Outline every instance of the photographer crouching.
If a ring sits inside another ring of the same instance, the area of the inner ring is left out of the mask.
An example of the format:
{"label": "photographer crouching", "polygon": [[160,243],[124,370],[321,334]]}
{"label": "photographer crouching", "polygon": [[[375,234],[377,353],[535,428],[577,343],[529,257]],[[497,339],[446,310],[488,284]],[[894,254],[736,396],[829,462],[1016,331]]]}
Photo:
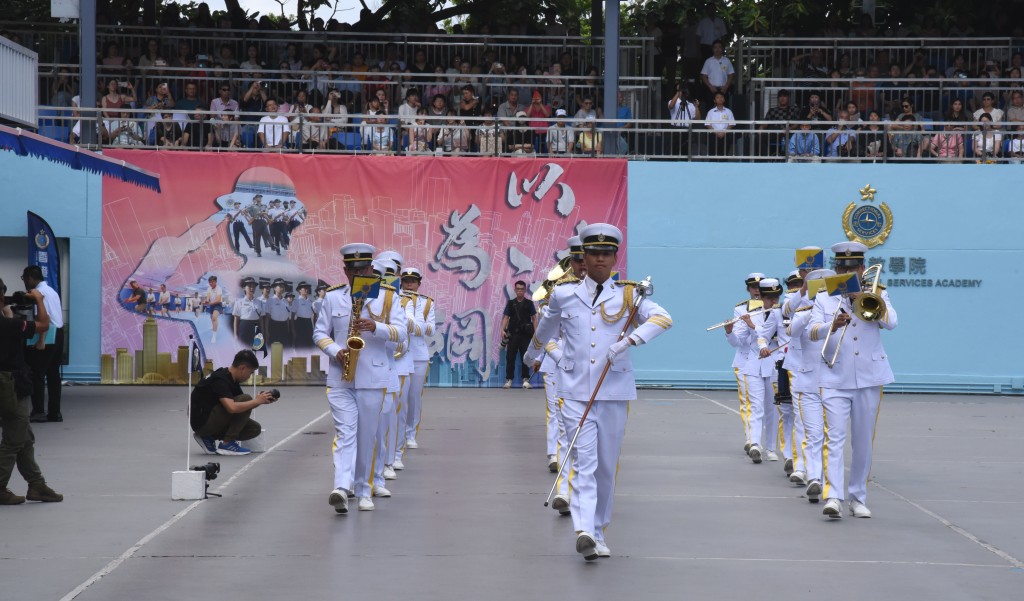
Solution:
{"label": "photographer crouching", "polygon": [[238,443],[254,438],[262,432],[261,424],[250,418],[251,411],[258,406],[275,402],[280,397],[277,391],[261,391],[255,398],[242,392],[241,385],[260,367],[256,356],[251,350],[242,350],[236,354],[230,367],[218,369],[197,384],[190,397],[190,424],[196,440],[207,454],[234,455],[247,455],[252,451]]}
{"label": "photographer crouching", "polygon": [[[42,337],[50,326],[50,321],[41,291],[31,290],[15,300],[17,304],[33,303],[37,311],[36,321],[31,321],[15,318],[7,304],[5,284],[0,279],[0,430],[0,505],[16,505],[27,501],[60,502],[64,497],[47,486],[34,457],[34,437],[29,420],[31,407],[32,379],[24,354],[27,340],[38,334]],[[28,484],[27,496],[16,495],[7,487],[15,466]]]}

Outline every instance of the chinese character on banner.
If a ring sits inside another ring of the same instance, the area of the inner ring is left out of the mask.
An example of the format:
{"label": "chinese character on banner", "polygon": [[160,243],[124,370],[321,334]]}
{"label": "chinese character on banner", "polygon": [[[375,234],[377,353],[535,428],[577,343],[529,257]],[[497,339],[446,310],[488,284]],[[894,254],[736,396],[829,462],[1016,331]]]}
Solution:
{"label": "chinese character on banner", "polygon": [[41,264],[48,263],[48,253],[45,251],[37,251],[37,263]]}
{"label": "chinese character on banner", "polygon": [[453,315],[449,331],[448,360],[450,364],[456,363],[458,359],[471,361],[476,363],[476,369],[482,380],[486,381],[489,377],[490,373],[487,357],[487,334],[490,324],[487,314],[481,309],[472,309]]}
{"label": "chinese character on banner", "polygon": [[896,274],[905,273],[906,269],[906,264],[905,257],[889,257],[889,273]]}
{"label": "chinese character on banner", "polygon": [[487,252],[479,246],[480,230],[473,222],[482,214],[474,203],[463,216],[456,210],[452,212],[448,223],[443,224],[442,228],[447,236],[435,255],[435,260],[431,262],[431,268],[435,270],[441,268],[458,273],[474,273],[470,280],[461,280],[462,284],[469,289],[477,289],[485,282],[491,271],[491,259]]}
{"label": "chinese character on banner", "polygon": [[912,275],[918,274],[919,275],[926,275],[926,259],[922,258],[917,258],[913,257],[909,259],[909,274]]}
{"label": "chinese character on banner", "polygon": [[885,262],[884,258],[878,257],[868,257],[868,268],[872,267],[876,265],[882,265],[882,272],[884,272],[885,268],[884,266]]}

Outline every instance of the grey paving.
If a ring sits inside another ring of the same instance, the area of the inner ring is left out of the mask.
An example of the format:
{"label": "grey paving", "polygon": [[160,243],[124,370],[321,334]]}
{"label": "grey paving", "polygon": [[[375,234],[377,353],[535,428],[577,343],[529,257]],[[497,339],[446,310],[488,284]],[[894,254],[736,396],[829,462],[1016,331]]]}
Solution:
{"label": "grey paving", "polygon": [[[36,425],[40,462],[49,481],[68,498],[63,504],[0,507],[0,599],[63,599],[78,588],[77,599],[295,599],[299,598],[460,599],[766,598],[771,599],[1017,599],[1024,584],[1024,522],[1019,518],[1024,490],[1021,425],[1024,407],[1020,398],[886,395],[878,428],[870,501],[874,519],[829,522],[784,479],[781,463],[752,464],[742,455],[735,396],[724,392],[645,390],[633,404],[620,468],[614,521],[606,536],[615,556],[587,566],[574,552],[571,522],[541,505],[551,481],[545,465],[542,391],[428,389],[420,442],[393,486],[394,498],[378,500],[376,512],[336,516],[329,506],[331,425],[322,388],[288,388],[281,403],[257,411],[272,444],[298,433],[263,457],[219,457],[223,472],[212,488],[225,498],[205,500],[177,518],[191,503],[170,501],[170,471],[184,467],[184,391],[161,388],[82,387],[65,389],[65,423]],[[109,573],[80,589],[105,567]]]}

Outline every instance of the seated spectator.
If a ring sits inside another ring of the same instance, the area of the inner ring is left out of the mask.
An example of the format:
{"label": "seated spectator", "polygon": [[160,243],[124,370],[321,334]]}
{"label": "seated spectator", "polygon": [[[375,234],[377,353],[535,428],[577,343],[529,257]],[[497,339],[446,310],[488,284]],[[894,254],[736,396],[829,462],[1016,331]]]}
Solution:
{"label": "seated spectator", "polygon": [[861,141],[860,147],[863,152],[863,156],[874,161],[880,160],[887,156],[888,140],[882,126],[879,112],[875,110],[868,111],[868,119],[865,126],[860,135]]}
{"label": "seated spectator", "polygon": [[931,156],[947,161],[961,160],[965,157],[964,136],[965,127],[958,122],[946,126],[942,132],[935,133],[930,140],[929,149]]}
{"label": "seated spectator", "polygon": [[107,134],[108,143],[112,146],[119,146],[124,147],[142,145],[146,144],[146,140],[142,133],[141,129],[135,119],[131,118],[131,112],[127,110],[113,112],[113,118],[106,122],[105,127]]}
{"label": "seated spectator", "polygon": [[846,102],[845,106],[848,117],[849,127],[854,130],[859,130],[863,125],[863,119],[860,113],[858,105],[853,100]]}
{"label": "seated spectator", "polygon": [[820,141],[817,134],[812,131],[812,123],[806,122],[799,125],[799,131],[793,133],[790,137],[788,143],[788,160],[792,162],[802,162],[807,161],[820,162],[821,152],[821,148]]}
{"label": "seated spectator", "polygon": [[438,94],[432,97],[432,101],[428,108],[428,115],[435,118],[435,123],[440,124],[444,123],[444,119],[449,113],[447,105],[447,100],[444,95]]}
{"label": "seated spectator", "polygon": [[369,138],[370,146],[374,154],[382,155],[393,153],[395,138],[394,128],[387,124],[386,118],[373,118],[366,120],[371,123],[369,134]]}
{"label": "seated spectator", "polygon": [[833,119],[831,114],[827,108],[821,103],[821,94],[817,91],[811,91],[809,94],[807,109],[803,113],[805,119],[817,121],[832,121]]}
{"label": "seated spectator", "polygon": [[471,143],[471,136],[465,125],[465,120],[461,121],[454,115],[449,115],[447,122],[440,130],[438,134],[438,138],[437,147],[447,154],[462,154],[470,151]]}
{"label": "seated spectator", "polygon": [[195,82],[190,81],[185,84],[184,91],[184,97],[179,99],[175,103],[175,108],[187,112],[192,112],[199,108],[202,102],[198,95],[198,89]]}
{"label": "seated spectator", "polygon": [[1018,163],[1024,159],[1024,124],[1016,126],[1015,132],[1009,142],[1007,156],[1013,159]]}
{"label": "seated spectator", "polygon": [[302,119],[299,132],[301,137],[302,148],[309,150],[320,150],[327,149],[332,141],[336,147],[337,142],[329,133],[329,126],[323,122],[321,115],[321,111],[319,107],[310,107],[308,114],[305,114]]}
{"label": "seated spectator", "polygon": [[222,43],[219,48],[219,53],[216,62],[226,69],[236,69],[240,66],[238,60],[234,57],[233,46],[229,43]]}
{"label": "seated spectator", "polygon": [[293,135],[301,130],[303,121],[305,116],[312,112],[313,107],[309,102],[309,98],[308,93],[304,90],[297,90],[294,101],[289,105],[287,113],[291,124],[291,129]]}
{"label": "seated spectator", "polygon": [[403,103],[399,105],[397,112],[403,129],[409,130],[415,124],[416,118],[420,108],[420,99],[418,89],[411,88],[406,91]]}
{"label": "seated spectator", "polygon": [[735,126],[735,119],[731,110],[725,106],[725,94],[717,91],[714,96],[715,106],[709,110],[705,122],[705,127],[711,131],[708,143],[708,148],[710,156],[724,156],[730,153],[731,140],[728,136],[729,130]]}
{"label": "seated spectator", "polygon": [[140,67],[146,68],[159,67],[167,67],[167,62],[163,57],[160,47],[159,41],[155,38],[149,38],[147,41],[146,51],[139,59],[138,63]]}
{"label": "seated spectator", "polygon": [[875,108],[876,94],[876,82],[866,80],[865,77],[878,78],[878,71],[877,67],[873,66],[867,71],[863,67],[856,69],[854,77],[858,80],[851,83],[851,101],[855,102],[861,111],[866,114]]}
{"label": "seated spectator", "polygon": [[587,117],[580,128],[580,132],[576,141],[576,145],[580,153],[599,156],[603,154],[603,134],[597,127],[596,118],[592,117]]}
{"label": "seated spectator", "polygon": [[978,158],[980,162],[989,162],[1001,156],[1002,136],[994,125],[992,116],[986,112],[982,112],[978,118],[980,125],[980,131],[974,135],[973,139],[974,151],[974,156]]}
{"label": "seated spectator", "polygon": [[299,71],[303,70],[303,64],[302,59],[299,53],[297,43],[291,42],[287,44],[284,60],[288,65],[289,70],[294,71]]}
{"label": "seated spectator", "polygon": [[155,141],[157,146],[162,147],[175,148],[185,146],[189,140],[189,132],[183,131],[178,121],[171,112],[162,112],[160,120],[156,123],[155,130]]}
{"label": "seated spectator", "polygon": [[616,144],[618,154],[623,155],[627,154],[629,150],[629,145],[626,130],[638,127],[633,120],[633,115],[631,107],[627,101],[624,93],[620,91],[617,94],[616,120],[614,127],[618,132]]}
{"label": "seated spectator", "polygon": [[498,106],[496,114],[498,120],[503,122],[503,126],[510,119],[525,108],[518,103],[518,91],[513,89],[509,92],[507,100]]}
{"label": "seated spectator", "polygon": [[171,95],[169,87],[167,83],[159,83],[155,88],[152,95],[147,98],[144,104],[144,108],[149,109],[167,110],[175,108],[176,104],[174,99]]}
{"label": "seated spectator", "polygon": [[289,137],[289,125],[288,118],[284,115],[278,113],[278,107],[277,102],[273,99],[268,99],[265,106],[265,111],[270,114],[260,118],[257,135],[260,144],[263,148],[272,149],[278,149],[282,148],[287,144]]}
{"label": "seated spectator", "polygon": [[491,64],[486,76],[483,78],[491,104],[500,103],[504,99],[510,99],[513,92],[518,96],[518,90],[509,82],[505,67],[501,62],[495,62]]}
{"label": "seated spectator", "polygon": [[434,75],[424,90],[425,96],[434,97],[438,95],[444,96],[447,99],[451,92],[451,88],[445,76],[444,68],[440,65],[434,67],[433,71]]}
{"label": "seated spectator", "polygon": [[262,75],[261,72],[267,69],[267,65],[264,59],[259,56],[259,47],[254,43],[250,43],[247,47],[247,58],[238,66],[242,71],[242,85],[247,88],[258,82]]}
{"label": "seated spectator", "polygon": [[574,127],[583,127],[587,125],[585,121],[601,118],[598,111],[595,107],[595,103],[593,98],[589,96],[582,99],[581,101],[579,110],[574,114]]}
{"label": "seated spectator", "polygon": [[74,95],[74,87],[69,73],[61,70],[53,80],[51,87],[50,106],[67,107],[71,106],[71,100]]}
{"label": "seated spectator", "polygon": [[847,158],[857,155],[857,144],[856,133],[850,129],[848,121],[849,113],[844,109],[839,112],[838,117],[838,123],[826,132],[825,145],[825,156],[831,158]]}
{"label": "seated spectator", "polygon": [[230,112],[226,112],[219,115],[214,115],[210,121],[210,125],[207,131],[206,149],[211,150],[214,148],[241,148],[241,142],[240,136],[241,130],[238,121],[237,113]]}
{"label": "seated spectator", "polygon": [[922,139],[918,131],[915,117],[911,114],[901,116],[891,124],[888,137],[889,147],[893,157],[904,159],[916,159],[922,157],[922,150],[927,151],[927,148],[922,149]]}
{"label": "seated spectator", "polygon": [[995,97],[993,93],[987,91],[982,94],[982,106],[973,113],[974,121],[980,121],[981,114],[988,114],[992,123],[997,123],[1003,120],[1004,112],[995,105]]}
{"label": "seated spectator", "polygon": [[469,84],[462,86],[461,95],[458,105],[458,115],[465,117],[481,117],[481,105],[479,97],[475,93],[474,87]]}
{"label": "seated spectator", "polygon": [[255,114],[263,111],[269,98],[268,90],[262,82],[257,80],[252,82],[244,94],[240,103],[240,109],[243,114],[241,117],[241,121],[254,122],[259,121],[260,116]]}
{"label": "seated spectator", "polygon": [[571,155],[574,145],[575,136],[572,128],[568,126],[567,112],[564,108],[560,108],[555,111],[555,120],[549,127],[547,131],[547,141],[548,153],[550,156]]}
{"label": "seated spectator", "polygon": [[337,90],[333,90],[328,91],[327,102],[321,111],[322,114],[321,119],[329,128],[328,133],[332,136],[345,130],[345,127],[349,121],[348,110],[341,98],[341,93]]}
{"label": "seated spectator", "polygon": [[497,156],[504,151],[505,132],[498,127],[493,111],[489,108],[485,108],[483,112],[484,120],[476,130],[477,144],[480,154],[487,156]]}
{"label": "seated spectator", "polygon": [[328,86],[328,90],[332,88],[339,92],[341,100],[345,104],[353,107],[360,105],[362,101],[361,94],[361,88],[357,80],[352,73],[353,70],[350,62],[344,61],[337,70],[332,65],[332,70],[340,72],[335,79],[331,80]]}
{"label": "seated spectator", "polygon": [[406,148],[408,154],[420,154],[430,152],[430,146],[434,138],[434,133],[431,127],[427,122],[427,111],[426,107],[420,106],[417,110],[415,118],[411,126],[408,131],[408,140]]}
{"label": "seated spectator", "polygon": [[112,67],[118,67],[122,65],[123,60],[123,56],[121,55],[119,45],[115,42],[112,41],[105,44],[102,63],[103,66]]}
{"label": "seated spectator", "polygon": [[107,119],[111,119],[120,114],[120,110],[123,106],[128,105],[136,100],[134,93],[134,88],[130,81],[121,82],[115,79],[110,79],[107,83],[107,93],[101,98],[101,105],[103,109],[102,116]]}
{"label": "seated spectator", "polygon": [[1004,115],[1005,121],[1012,123],[1020,123],[1024,122],[1024,92],[1017,89],[1010,92],[1010,101]]}

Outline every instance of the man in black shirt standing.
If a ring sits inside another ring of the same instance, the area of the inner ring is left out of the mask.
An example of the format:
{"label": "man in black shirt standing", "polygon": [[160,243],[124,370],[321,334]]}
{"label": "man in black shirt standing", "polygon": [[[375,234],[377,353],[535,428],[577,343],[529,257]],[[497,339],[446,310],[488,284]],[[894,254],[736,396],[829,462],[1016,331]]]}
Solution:
{"label": "man in black shirt standing", "polygon": [[257,437],[262,431],[261,425],[249,416],[255,407],[277,401],[270,391],[262,391],[254,398],[243,393],[240,383],[246,381],[259,367],[256,355],[250,350],[242,350],[236,354],[231,367],[218,369],[198,384],[191,394],[190,407],[190,424],[194,433],[194,437],[207,453],[225,455],[248,455],[251,451],[237,443]]}
{"label": "man in black shirt standing", "polygon": [[[37,334],[42,336],[51,325],[40,290],[32,290],[25,294],[25,299],[34,302],[37,312],[36,322],[13,318],[3,299],[7,289],[0,279],[0,427],[3,433],[0,439],[0,505],[12,505],[24,503],[26,499],[47,502],[60,502],[64,497],[48,487],[34,458],[34,437],[29,420],[31,407],[32,377],[24,356],[26,341]],[[15,466],[29,485],[26,496],[15,495],[7,486]]]}
{"label": "man in black shirt standing", "polygon": [[515,366],[518,362],[521,366],[522,387],[526,389],[532,388],[529,382],[530,373],[529,369],[524,361],[524,357],[532,338],[537,321],[537,312],[532,300],[524,298],[527,288],[526,282],[520,280],[515,283],[515,298],[509,300],[505,308],[501,327],[503,338],[507,339],[506,360],[506,382],[503,388],[510,389],[515,373]]}

